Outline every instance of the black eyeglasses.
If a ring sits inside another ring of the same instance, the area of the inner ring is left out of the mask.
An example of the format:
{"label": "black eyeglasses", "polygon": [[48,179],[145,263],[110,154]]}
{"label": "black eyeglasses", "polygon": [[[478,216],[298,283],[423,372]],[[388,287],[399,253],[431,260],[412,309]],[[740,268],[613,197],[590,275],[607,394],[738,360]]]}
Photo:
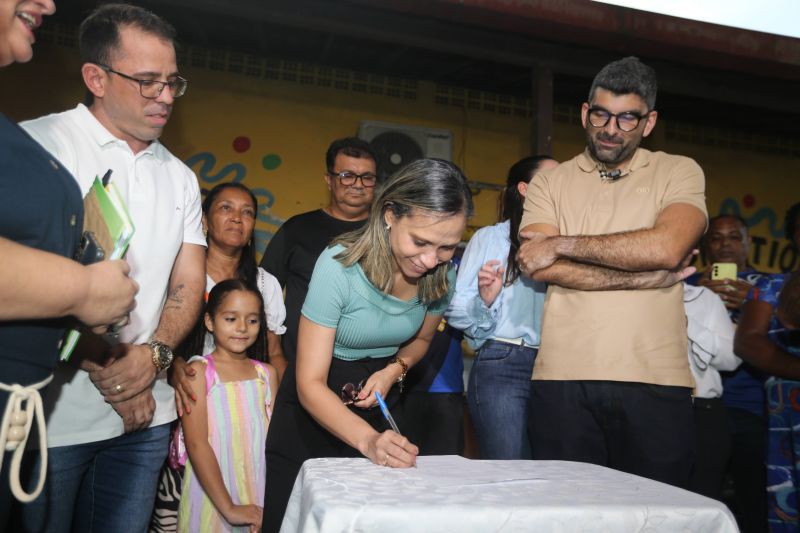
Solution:
{"label": "black eyeglasses", "polygon": [[357,174],[351,171],[343,171],[338,173],[328,172],[329,177],[338,178],[343,186],[351,186],[355,184],[357,180],[360,180],[363,187],[367,188],[371,188],[375,186],[377,182],[377,178],[376,174],[369,172],[361,174]]}
{"label": "black eyeglasses", "polygon": [[156,99],[161,95],[165,87],[168,87],[173,98],[177,98],[185,94],[188,84],[188,80],[178,75],[175,80],[165,82],[156,80],[139,79],[115,70],[105,65],[98,64],[99,67],[108,72],[138,83],[141,96],[148,99]]}
{"label": "black eyeglasses", "polygon": [[640,114],[633,112],[625,112],[617,114],[612,113],[601,107],[594,106],[588,109],[588,118],[589,122],[593,127],[602,128],[606,126],[613,116],[616,120],[616,125],[618,129],[624,132],[629,132],[635,130],[638,126],[641,120],[649,115],[651,110],[644,114]]}
{"label": "black eyeglasses", "polygon": [[358,395],[362,390],[366,380],[362,380],[356,386],[352,383],[346,383],[342,388],[340,394],[341,399],[344,405],[351,405],[357,401],[358,401]]}

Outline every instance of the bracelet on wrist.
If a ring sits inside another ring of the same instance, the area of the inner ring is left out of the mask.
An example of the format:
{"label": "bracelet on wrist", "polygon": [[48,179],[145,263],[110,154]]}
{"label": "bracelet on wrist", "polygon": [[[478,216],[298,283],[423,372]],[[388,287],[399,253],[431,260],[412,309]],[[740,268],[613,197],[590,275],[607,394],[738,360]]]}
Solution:
{"label": "bracelet on wrist", "polygon": [[399,384],[399,392],[402,393],[403,391],[404,381],[406,377],[409,367],[407,363],[401,359],[397,357],[393,357],[386,366],[396,364],[400,366],[402,370],[401,374],[396,381],[397,384]]}

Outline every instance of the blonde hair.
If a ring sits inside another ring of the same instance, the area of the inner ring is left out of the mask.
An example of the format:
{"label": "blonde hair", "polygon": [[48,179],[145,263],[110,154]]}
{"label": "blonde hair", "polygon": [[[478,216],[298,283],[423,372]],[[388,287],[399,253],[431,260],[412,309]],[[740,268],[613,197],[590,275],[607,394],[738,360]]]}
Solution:
{"label": "blonde hair", "polygon": [[[421,159],[411,163],[394,174],[383,187],[371,207],[367,223],[361,228],[338,237],[332,244],[341,244],[346,248],[334,258],[347,267],[359,263],[369,281],[377,288],[387,294],[392,290],[393,274],[396,265],[389,238],[389,231],[385,225],[385,212],[391,210],[396,219],[412,215],[414,211],[422,211],[430,215],[447,217],[463,213],[467,218],[473,214],[473,205],[471,193],[461,170],[451,162],[437,159]],[[418,297],[424,303],[434,302],[448,293],[447,275],[450,262],[436,265],[419,280]]]}

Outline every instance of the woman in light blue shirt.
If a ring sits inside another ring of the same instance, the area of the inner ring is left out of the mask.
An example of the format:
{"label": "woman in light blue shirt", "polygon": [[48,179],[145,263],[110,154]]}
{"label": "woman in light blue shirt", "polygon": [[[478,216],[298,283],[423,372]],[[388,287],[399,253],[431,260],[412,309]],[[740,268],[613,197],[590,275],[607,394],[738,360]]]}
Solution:
{"label": "woman in light blue shirt", "polygon": [[464,253],[457,279],[455,294],[446,313],[451,326],[463,330],[469,345],[478,351],[470,372],[467,395],[470,414],[478,436],[482,459],[530,459],[530,445],[527,434],[527,403],[533,366],[540,340],[541,320],[546,286],[521,275],[516,259],[519,244],[518,231],[528,184],[536,173],[556,167],[558,163],[547,156],[533,156],[522,159],[510,168],[503,197],[500,223],[479,229],[471,239]]}

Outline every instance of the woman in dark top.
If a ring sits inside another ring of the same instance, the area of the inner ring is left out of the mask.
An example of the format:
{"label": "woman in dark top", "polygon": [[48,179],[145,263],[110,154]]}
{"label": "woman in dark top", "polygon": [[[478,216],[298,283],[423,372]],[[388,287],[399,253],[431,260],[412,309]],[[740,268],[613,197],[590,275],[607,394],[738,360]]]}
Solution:
{"label": "woman in dark top", "polygon": [[[128,265],[121,261],[109,261],[86,267],[73,260],[82,233],[83,209],[80,191],[73,177],[51,156],[12,121],[0,114],[0,416],[3,420],[0,429],[0,530],[5,530],[15,479],[9,485],[9,473],[21,460],[32,417],[39,417],[37,423],[43,426],[40,391],[47,383],[57,362],[60,343],[67,326],[65,317],[71,316],[89,326],[101,326],[121,322],[133,307],[137,286],[128,277]],[[0,67],[31,60],[34,31],[41,23],[43,17],[56,11],[52,0],[0,0]],[[21,499],[27,499],[21,487],[15,486],[14,495]]]}

